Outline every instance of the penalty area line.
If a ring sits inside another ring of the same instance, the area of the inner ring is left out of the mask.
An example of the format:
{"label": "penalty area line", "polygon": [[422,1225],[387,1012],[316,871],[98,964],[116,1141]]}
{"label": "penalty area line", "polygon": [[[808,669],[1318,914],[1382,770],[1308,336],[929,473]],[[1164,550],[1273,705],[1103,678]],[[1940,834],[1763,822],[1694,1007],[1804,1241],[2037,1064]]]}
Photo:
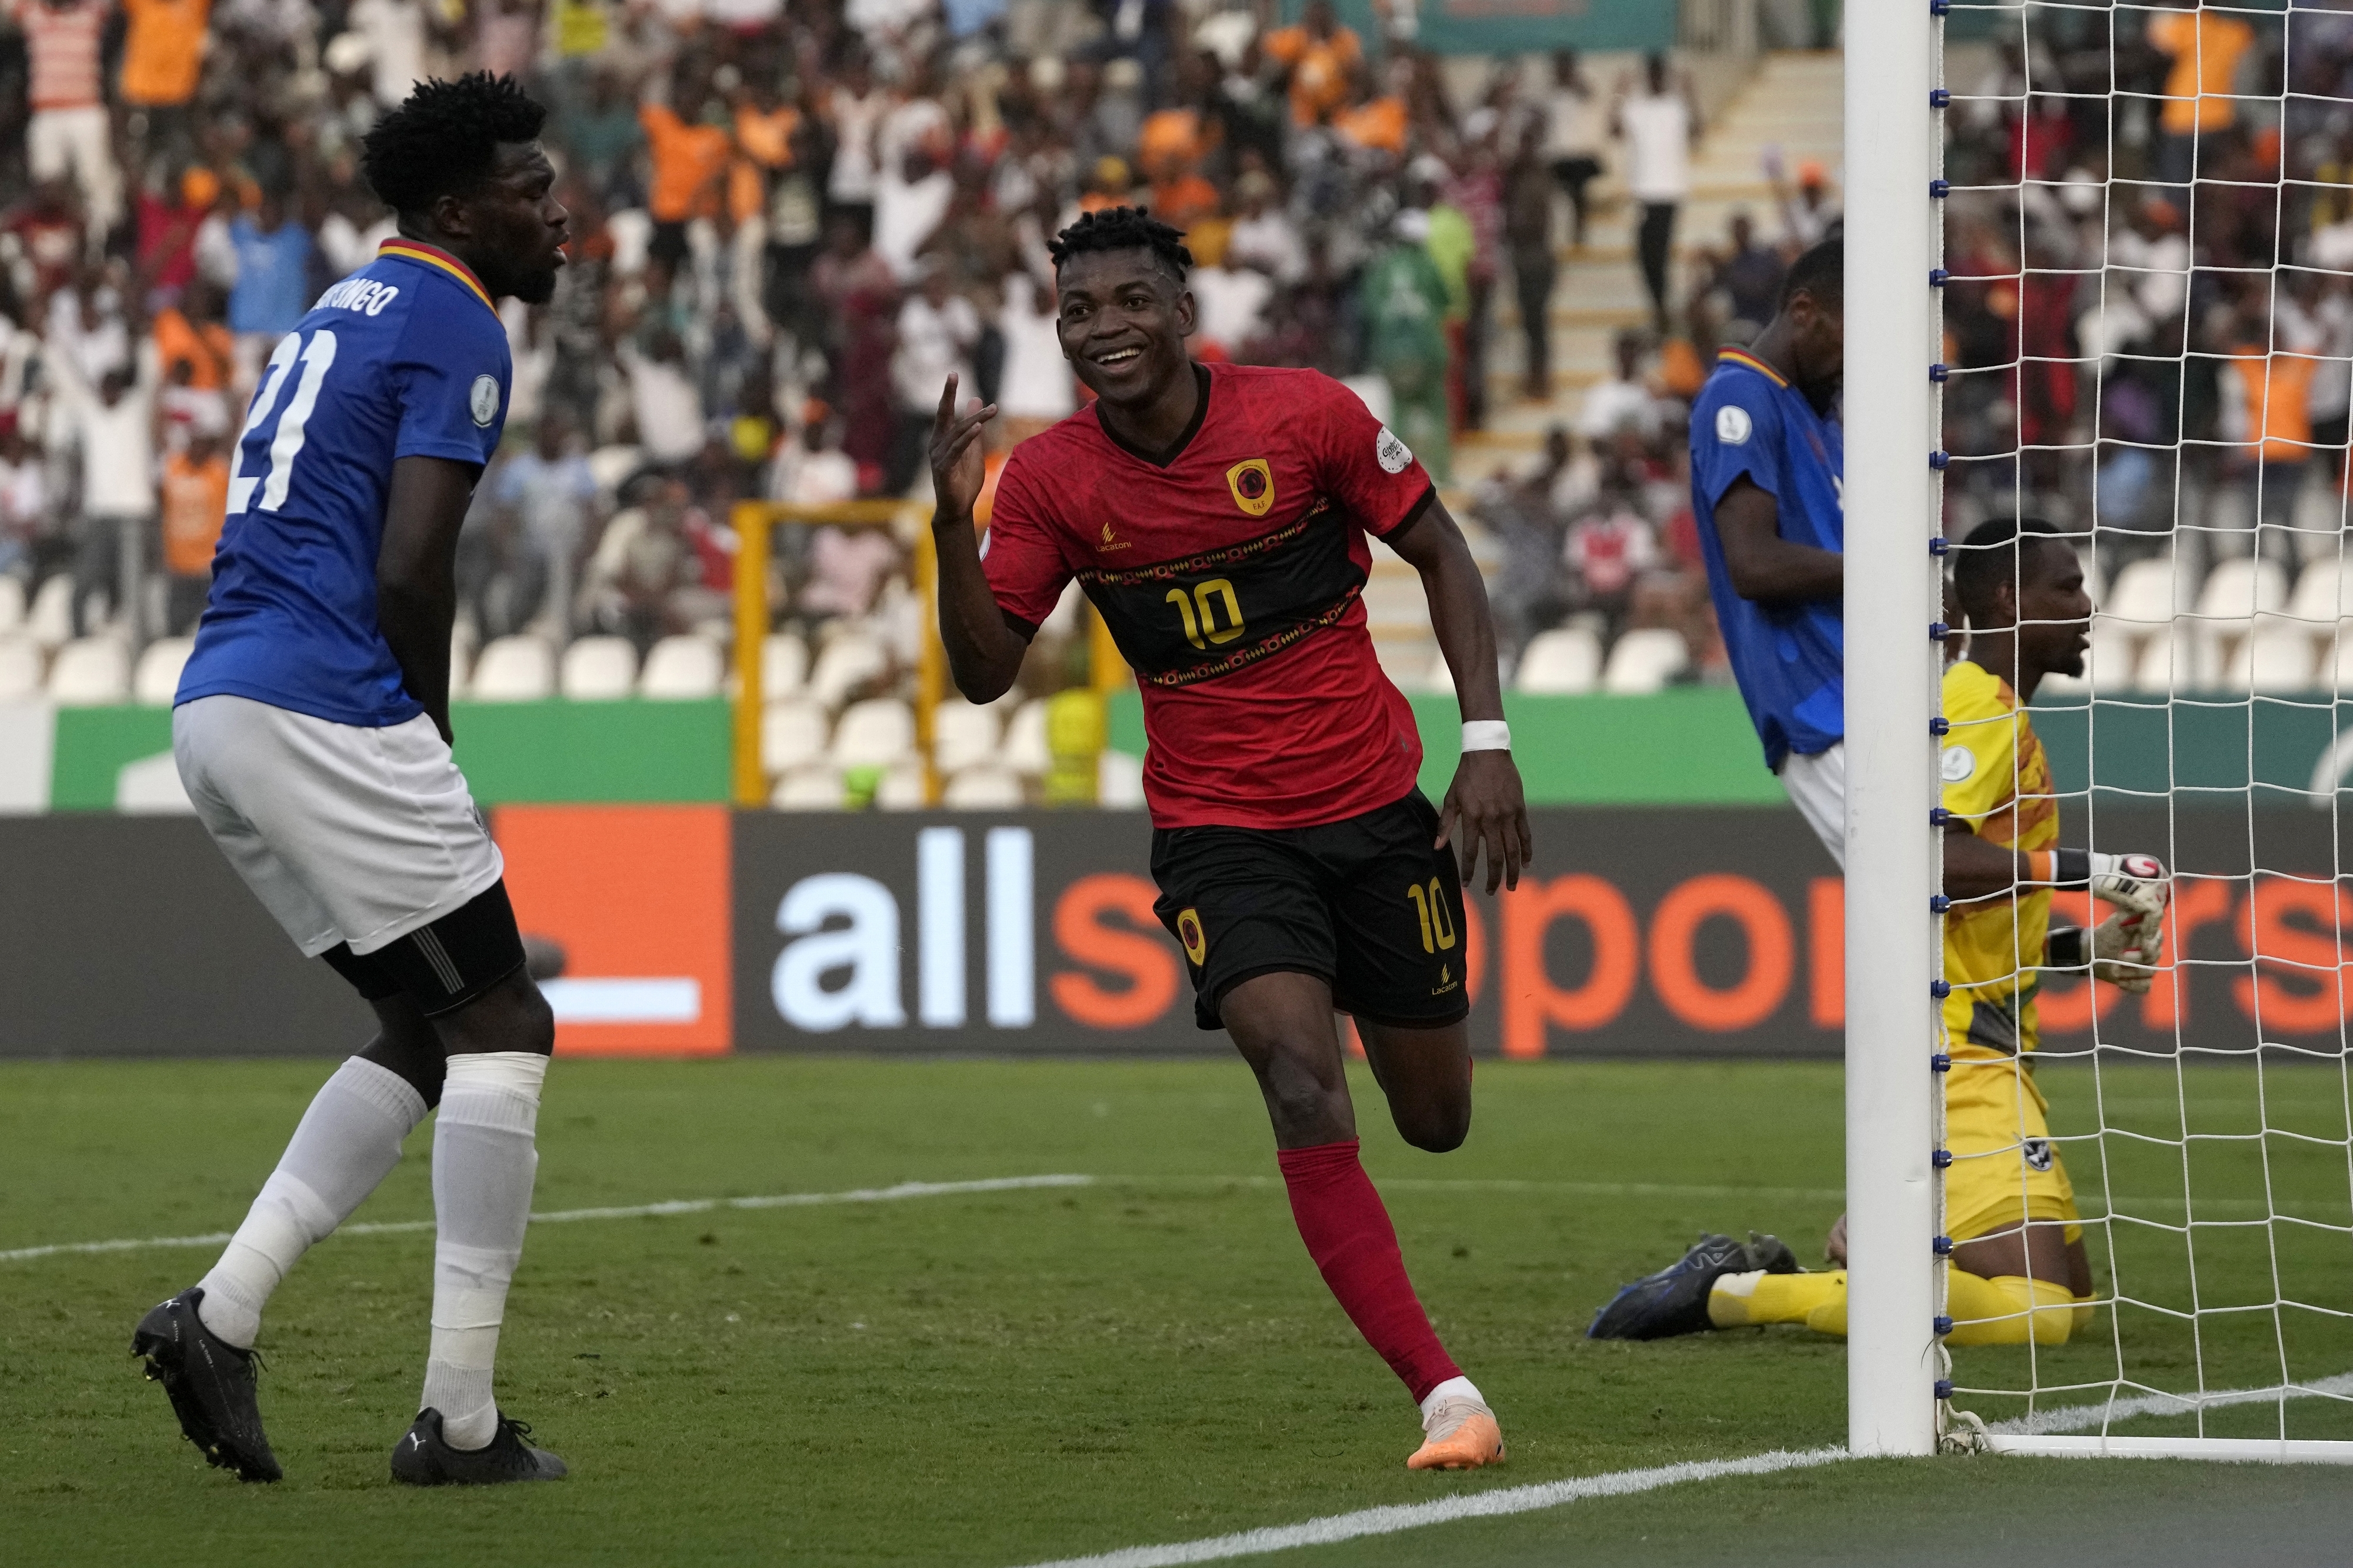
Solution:
{"label": "penalty area line", "polygon": [[[681,1215],[732,1210],[755,1210],[894,1202],[913,1199],[1046,1188],[1084,1187],[1094,1184],[1098,1178],[1085,1174],[1052,1173],[949,1182],[907,1182],[886,1187],[811,1193],[669,1201],[637,1205],[606,1206],[534,1213],[530,1218],[533,1225]],[[227,1231],[201,1235],[65,1243],[0,1250],[0,1262],[28,1261],[55,1256],[220,1246],[232,1238]],[[334,1235],[386,1235],[431,1232],[436,1223],[430,1219],[396,1222],[361,1222],[340,1226]]]}
{"label": "penalty area line", "polygon": [[1035,1564],[1030,1568],[1171,1568],[1322,1545],[1472,1519],[1499,1517],[1548,1510],[1580,1501],[1636,1494],[1685,1483],[1808,1468],[1849,1458],[1844,1448],[1824,1447],[1803,1450],[1777,1450],[1739,1459],[1690,1462],[1462,1494],[1421,1503],[1387,1506],[1184,1542],[1131,1548]]}

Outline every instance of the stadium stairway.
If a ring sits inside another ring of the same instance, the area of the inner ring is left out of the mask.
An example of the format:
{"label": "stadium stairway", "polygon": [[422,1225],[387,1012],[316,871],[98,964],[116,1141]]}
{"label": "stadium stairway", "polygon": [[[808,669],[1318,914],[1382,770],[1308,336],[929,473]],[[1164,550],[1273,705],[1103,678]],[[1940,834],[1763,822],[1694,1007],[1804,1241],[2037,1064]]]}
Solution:
{"label": "stadium stairway", "polygon": [[[1597,204],[1584,248],[1560,246],[1561,271],[1551,304],[1552,395],[1544,403],[1522,399],[1524,338],[1508,277],[1498,280],[1490,353],[1488,427],[1458,439],[1450,502],[1462,517],[1474,485],[1499,470],[1531,463],[1549,426],[1572,421],[1587,388],[1611,373],[1613,339],[1622,328],[1645,326],[1650,312],[1633,253],[1637,213],[1614,172],[1593,186]],[[1675,298],[1683,298],[1690,287],[1689,263],[1702,247],[1721,244],[1736,211],[1748,211],[1761,237],[1770,241],[1782,227],[1774,193],[1760,166],[1766,147],[1777,145],[1788,170],[1810,159],[1823,163],[1836,189],[1842,159],[1842,58],[1833,51],[1777,51],[1764,54],[1708,125],[1693,159],[1694,188],[1677,225]],[[1402,561],[1377,545],[1366,598],[1376,647],[1385,671],[1408,689],[1447,689],[1417,576]],[[1632,58],[1596,55],[1588,61],[1588,78],[1606,93]],[[1474,552],[1490,576],[1500,567],[1500,552],[1465,519]],[[1568,231],[1566,201],[1556,203],[1559,232]]]}

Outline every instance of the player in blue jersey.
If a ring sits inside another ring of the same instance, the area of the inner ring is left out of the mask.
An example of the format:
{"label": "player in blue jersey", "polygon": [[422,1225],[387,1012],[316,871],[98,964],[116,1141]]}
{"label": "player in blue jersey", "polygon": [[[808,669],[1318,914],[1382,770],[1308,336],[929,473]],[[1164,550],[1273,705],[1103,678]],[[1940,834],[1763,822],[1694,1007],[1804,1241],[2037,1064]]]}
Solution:
{"label": "player in blue jersey", "polygon": [[1690,426],[1694,505],[1721,635],[1769,765],[1835,859],[1843,856],[1842,431],[1835,415],[1843,362],[1842,238],[1833,237],[1802,253],[1787,274],[1776,316],[1747,349],[1725,348],[1694,406]]}
{"label": "player in blue jersey", "polygon": [[333,1230],[394,1167],[404,1138],[438,1103],[432,1171],[438,1228],[430,1340],[420,1411],[391,1458],[394,1479],[417,1484],[553,1479],[565,1468],[496,1407],[491,1372],[506,1294],[521,1252],[536,1163],[534,1123],[554,1030],[550,1008],[527,973],[499,855],[449,749],[448,686],[456,542],[472,489],[501,439],[512,370],[497,299],[550,300],[568,222],[537,139],[545,112],[506,77],[425,82],[367,134],[362,170],[398,222],[374,262],[328,289],[272,354],[242,429],[208,604],[176,698],[174,752],[195,809],[233,867],[306,955],[324,958],[374,1008],[378,1033],[327,1080],[226,1251],[204,1279],[146,1314],[132,1344],[207,1459],[249,1481],[280,1477],[255,1400],[252,1351],[266,1299],[306,1248]]}

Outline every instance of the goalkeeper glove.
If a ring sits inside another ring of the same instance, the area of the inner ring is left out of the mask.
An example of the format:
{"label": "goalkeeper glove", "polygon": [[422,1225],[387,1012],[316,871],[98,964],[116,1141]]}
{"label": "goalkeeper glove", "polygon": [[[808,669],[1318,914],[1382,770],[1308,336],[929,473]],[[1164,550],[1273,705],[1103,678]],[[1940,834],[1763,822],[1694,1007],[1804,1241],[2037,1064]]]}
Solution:
{"label": "goalkeeper glove", "polygon": [[2078,849],[2032,852],[2030,858],[2034,880],[2061,889],[2087,889],[2096,897],[2127,913],[2160,920],[2171,895],[2169,875],[2158,858],[2146,855],[2112,855]]}
{"label": "goalkeeper glove", "polygon": [[2148,992],[2162,953],[2162,921],[2119,910],[2091,930],[2063,927],[2051,929],[2046,940],[2046,965],[2055,969],[2089,969],[2095,979],[2108,982],[2134,995]]}

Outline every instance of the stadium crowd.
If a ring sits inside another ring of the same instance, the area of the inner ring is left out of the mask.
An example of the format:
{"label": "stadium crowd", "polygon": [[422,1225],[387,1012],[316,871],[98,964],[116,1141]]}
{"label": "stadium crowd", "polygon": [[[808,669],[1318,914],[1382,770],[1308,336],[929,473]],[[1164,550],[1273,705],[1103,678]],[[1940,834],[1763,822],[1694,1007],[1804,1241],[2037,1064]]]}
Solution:
{"label": "stadium crowd", "polygon": [[[639,646],[715,619],[730,586],[729,503],[746,495],[811,503],[903,492],[920,478],[923,422],[947,371],[1001,405],[1006,444],[1072,410],[1076,390],[1056,350],[1042,239],[1084,209],[1135,202],[1187,228],[1203,314],[1198,353],[1382,379],[1399,430],[1440,466],[1450,434],[1485,418],[1487,341],[1499,277],[1539,323],[1552,287],[1555,191],[1581,198],[1599,163],[1605,107],[1571,57],[1501,69],[1475,103],[1452,101],[1434,58],[1400,37],[1360,38],[1317,0],[1292,25],[1229,0],[794,0],[430,4],[414,0],[17,0],[0,39],[0,563],[33,600],[51,580],[69,582],[72,631],[112,627],[135,643],[191,626],[231,472],[234,425],[273,342],[390,230],[355,171],[357,138],[417,77],[473,68],[522,73],[545,100],[576,243],[556,301],[509,313],[517,366],[508,453],[486,479],[462,554],[470,634],[610,632]],[[871,613],[903,566],[887,534],[821,531],[785,552],[776,603],[804,626]],[[1547,388],[1538,332],[1532,391]]]}

